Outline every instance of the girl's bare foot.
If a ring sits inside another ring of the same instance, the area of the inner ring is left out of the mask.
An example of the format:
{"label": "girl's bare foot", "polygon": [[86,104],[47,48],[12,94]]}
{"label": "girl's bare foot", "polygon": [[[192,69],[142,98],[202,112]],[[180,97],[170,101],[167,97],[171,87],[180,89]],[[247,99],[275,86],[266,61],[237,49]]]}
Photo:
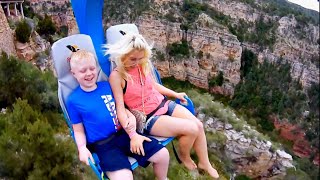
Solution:
{"label": "girl's bare foot", "polygon": [[194,170],[198,167],[197,166],[194,162],[190,157],[185,157],[187,158],[180,157],[180,159],[184,165],[188,170]]}
{"label": "girl's bare foot", "polygon": [[217,170],[212,167],[211,164],[206,165],[208,166],[202,165],[199,163],[198,165],[199,169],[206,171],[210,176],[217,179],[218,177],[219,179],[219,175],[217,171]]}

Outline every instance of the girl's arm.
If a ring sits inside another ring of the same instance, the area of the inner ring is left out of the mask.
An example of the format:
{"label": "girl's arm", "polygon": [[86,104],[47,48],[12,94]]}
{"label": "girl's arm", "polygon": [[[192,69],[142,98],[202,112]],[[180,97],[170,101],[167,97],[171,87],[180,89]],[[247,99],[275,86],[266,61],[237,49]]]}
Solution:
{"label": "girl's arm", "polygon": [[133,153],[145,156],[143,145],[143,141],[152,141],[149,138],[136,133],[136,120],[132,113],[126,109],[125,110],[123,95],[123,89],[122,82],[124,81],[120,74],[116,71],[112,71],[111,75],[110,73],[109,81],[112,89],[116,104],[117,115],[120,122],[120,123],[129,136],[131,140],[130,143],[130,151]]}
{"label": "girl's arm", "polygon": [[[116,71],[112,71],[110,75],[109,80],[111,87],[115,100],[117,115],[118,119],[120,123],[124,129],[129,135],[129,136],[134,135],[131,133],[134,133],[136,129],[131,127],[132,125],[132,123],[130,124],[133,115],[125,109],[123,95],[123,87],[122,82],[124,81],[120,74]],[[130,126],[128,129],[129,124]]]}
{"label": "girl's arm", "polygon": [[163,95],[170,97],[177,98],[177,95],[178,93],[168,88],[167,88],[164,86],[154,81],[153,80],[153,84],[156,90],[158,91]]}
{"label": "girl's arm", "polygon": [[134,115],[127,109],[125,109],[125,110],[127,114],[128,119],[127,128],[129,132],[130,132],[132,133],[128,135],[133,135],[136,130],[136,120]]}
{"label": "girl's arm", "polygon": [[154,88],[161,93],[161,94],[166,96],[180,99],[183,103],[188,101],[183,97],[187,96],[185,92],[178,93],[154,81],[153,82]]}

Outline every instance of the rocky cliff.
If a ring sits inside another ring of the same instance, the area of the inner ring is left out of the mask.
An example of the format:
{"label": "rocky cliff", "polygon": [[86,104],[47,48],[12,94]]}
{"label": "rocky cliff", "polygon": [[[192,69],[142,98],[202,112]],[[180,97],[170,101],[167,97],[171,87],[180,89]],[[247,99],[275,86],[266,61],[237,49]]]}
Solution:
{"label": "rocky cliff", "polygon": [[16,54],[16,52],[14,44],[14,31],[10,29],[7,19],[4,12],[2,8],[0,8],[0,40],[1,38],[0,45],[0,50],[1,50],[7,53],[7,54],[15,56]]}
{"label": "rocky cliff", "polygon": [[[259,55],[260,62],[265,58],[271,62],[278,61],[281,56],[281,60],[289,62],[292,67],[291,73],[294,79],[298,79],[304,87],[309,87],[312,82],[319,83],[319,68],[311,61],[317,61],[319,64],[319,56],[318,51],[319,45],[317,42],[319,39],[319,26],[314,25],[309,23],[303,26],[297,22],[294,16],[285,17],[271,16],[248,5],[240,2],[211,0],[208,4],[224,14],[229,16],[236,21],[242,19],[249,22],[256,22],[262,15],[266,19],[271,19],[277,22],[278,26],[276,30],[276,42],[273,46],[273,50],[267,49],[262,49],[257,46],[253,46],[251,49]],[[259,2],[255,3],[258,5]]]}
{"label": "rocky cliff", "polygon": [[177,59],[167,56],[165,60],[161,61],[154,59],[155,65],[158,69],[162,77],[174,76],[177,79],[182,80],[186,80],[199,87],[207,89],[209,88],[208,82],[211,78],[216,76],[221,70],[224,74],[225,83],[223,85],[224,89],[223,93],[229,95],[233,94],[235,85],[240,81],[240,71],[242,47],[236,36],[235,36],[223,29],[213,28],[215,29],[200,28],[186,32],[180,29],[180,24],[162,21],[151,16],[142,16],[136,23],[140,31],[150,42],[154,42],[154,48],[163,52],[166,50],[166,46],[175,42],[180,42],[185,37],[186,39],[191,45],[195,52],[201,52],[205,55],[200,59],[196,57]]}
{"label": "rocky cliff", "polygon": [[[196,18],[195,22],[196,28],[191,28],[187,31],[181,29],[182,22],[170,22],[164,16],[170,13],[178,19],[181,14],[178,8],[171,4],[176,3],[182,4],[183,0],[175,1],[165,0],[167,1],[154,1],[151,9],[145,12],[134,21],[145,36],[150,42],[154,42],[156,50],[166,54],[166,47],[170,44],[186,39],[194,50],[192,57],[176,59],[166,55],[163,61],[155,59],[155,65],[159,69],[161,76],[165,77],[172,76],[181,80],[187,80],[198,87],[209,89],[209,80],[216,77],[219,72],[223,72],[224,82],[221,87],[214,87],[209,90],[226,95],[232,95],[235,87],[240,80],[240,76],[241,54],[244,48],[248,48],[258,54],[260,63],[265,59],[271,62],[289,62],[292,67],[291,71],[292,77],[299,80],[304,87],[309,87],[311,83],[319,83],[319,57],[318,53],[319,27],[309,23],[302,26],[293,16],[280,17],[275,15],[271,16],[263,12],[256,7],[263,3],[256,2],[254,6],[237,1],[232,1],[228,0],[224,1],[217,0],[201,1],[231,19],[232,23],[238,23],[241,19],[249,23],[254,23],[262,16],[266,19],[270,19],[277,23],[276,34],[276,41],[271,48],[264,48],[253,43],[247,42],[240,42],[237,36],[233,35],[227,27],[212,19],[209,15],[202,13]],[[65,11],[50,12],[52,18],[58,27],[64,26],[68,26],[68,35],[79,33],[76,24],[71,8]],[[54,4],[43,1],[33,1],[32,5],[41,12],[42,3],[48,4],[46,11],[53,8]],[[3,25],[1,30],[2,34],[11,34],[2,38],[4,39],[12,38],[12,32],[8,26]],[[14,46],[7,46],[0,48],[11,53]],[[105,22],[120,23],[113,19]],[[68,1],[59,1],[62,6]],[[204,55],[200,57],[196,55],[201,52]],[[248,32],[252,31],[252,27],[248,27]],[[121,21],[129,22],[130,20],[124,20]],[[13,42],[8,40],[3,42]]]}
{"label": "rocky cliff", "polygon": [[[236,130],[231,124],[221,121],[221,119],[213,117],[206,117],[206,115],[200,113],[197,118],[201,119],[204,123],[207,132],[220,132],[226,137],[226,141],[221,144],[208,140],[208,146],[212,149],[222,149],[228,158],[233,162],[234,168],[234,173],[239,174],[245,174],[251,178],[256,179],[282,179],[286,174],[286,169],[293,167],[293,160],[291,155],[282,150],[272,148],[272,142],[262,138],[258,137],[262,135],[248,125],[244,125],[244,129],[240,131]],[[234,113],[232,117],[237,117]],[[248,133],[253,135],[247,135]]]}
{"label": "rocky cliff", "polygon": [[79,32],[77,24],[71,8],[69,8],[64,12],[55,12],[51,14],[51,17],[54,22],[58,28],[59,27],[63,26],[67,27],[68,31],[68,35],[67,33],[68,37],[69,35],[78,34]]}
{"label": "rocky cliff", "polygon": [[[21,43],[15,40],[14,34],[14,30],[10,29],[8,19],[12,20],[12,23],[16,23],[20,21],[22,17],[20,16],[16,16],[6,17],[4,12],[2,8],[0,8],[0,36],[1,40],[0,45],[0,50],[2,50],[8,54],[16,56],[22,59],[27,61],[31,61],[43,70],[47,68],[51,68],[52,60],[48,50],[49,50],[51,46],[49,42],[40,36],[36,31],[34,26],[37,22],[30,18],[26,17],[27,22],[32,26],[32,32],[28,43]],[[40,14],[44,14],[47,10],[52,10],[54,8],[59,9],[49,13],[52,20],[59,29],[64,25],[67,29],[68,35],[76,34],[79,33],[77,25],[73,13],[72,8],[66,5],[67,0],[61,0],[54,3],[50,3],[46,1],[36,0],[38,1],[31,1],[30,6]],[[46,6],[45,10],[41,7]],[[55,5],[59,5],[59,8]]]}
{"label": "rocky cliff", "polygon": [[[319,83],[319,66],[318,44],[319,34],[319,27],[310,23],[304,24],[298,23],[294,16],[288,16],[280,17],[275,15],[271,16],[254,7],[244,3],[235,1],[229,1],[211,0],[202,2],[221,13],[226,17],[230,17],[231,23],[239,23],[239,21],[244,21],[248,24],[257,22],[261,17],[265,20],[269,20],[276,24],[275,33],[275,43],[270,47],[263,47],[256,44],[244,41],[240,42],[237,36],[233,35],[226,27],[218,23],[207,15],[203,13],[198,16],[195,21],[196,28],[191,28],[186,31],[181,28],[182,23],[178,22],[170,22],[164,16],[170,14],[178,19],[181,14],[175,5],[173,1],[155,1],[152,9],[140,16],[135,21],[141,32],[148,40],[155,43],[156,50],[166,54],[166,48],[169,44],[186,39],[193,49],[195,54],[201,52],[205,55],[200,58],[195,55],[188,58],[177,59],[167,56],[163,62],[155,59],[157,67],[163,77],[173,76],[178,79],[182,80],[186,80],[199,87],[208,89],[210,79],[215,77],[219,71],[223,71],[223,76],[225,81],[218,92],[228,95],[232,95],[236,84],[240,81],[240,65],[241,53],[244,48],[248,48],[257,54],[261,63],[265,59],[271,62],[283,63],[287,62],[291,64],[291,74],[293,78],[299,80],[304,88],[310,87],[311,83]],[[248,32],[253,31],[253,27],[248,26]],[[181,5],[184,1],[174,1]],[[113,24],[120,23],[113,20]],[[254,5],[260,6],[259,2]]]}
{"label": "rocky cliff", "polygon": [[[213,8],[231,18],[234,24],[243,19],[249,23],[256,22],[263,14],[264,18],[273,20],[277,25],[275,30],[276,40],[272,47],[262,47],[256,44],[248,42],[240,42],[239,38],[230,32],[226,26],[220,24],[205,13],[201,13],[195,20],[196,28],[191,28],[187,30],[181,28],[182,23],[169,21],[163,16],[172,12],[169,4],[173,1],[169,0],[164,1],[156,0],[155,4],[151,10],[142,14],[134,21],[126,20],[120,21],[112,20],[112,24],[133,22],[139,27],[140,33],[144,35],[149,42],[154,42],[154,50],[164,54],[164,59],[154,58],[155,64],[163,78],[171,76],[181,80],[187,80],[196,86],[227,95],[233,95],[235,86],[240,82],[241,55],[244,48],[248,48],[257,54],[261,63],[265,59],[271,62],[283,63],[288,62],[292,65],[291,73],[294,78],[299,80],[304,87],[309,87],[312,82],[319,83],[319,57],[318,53],[319,27],[309,23],[302,26],[294,16],[277,17],[267,15],[252,7],[247,4],[228,0],[224,1],[217,0],[205,1]],[[282,177],[287,167],[292,167],[292,157],[281,151],[272,151],[270,142],[245,137],[243,133],[235,131],[231,125],[223,123],[214,118],[212,118],[205,122],[208,131],[223,131],[227,139],[226,152],[237,165],[237,172],[247,174],[254,178]],[[28,60],[33,60],[37,53],[42,52],[50,45],[34,32],[28,44],[14,43],[14,35],[8,24],[3,12],[0,7],[0,35],[1,39],[0,48],[9,54],[18,54],[18,56]],[[58,26],[68,26],[68,35],[79,33],[71,9],[64,13],[52,13],[51,17]],[[185,39],[192,48],[191,57],[172,57],[167,54],[167,46],[173,43],[180,42]],[[219,87],[210,88],[209,81],[217,76],[219,72],[223,72],[224,83]],[[294,147],[301,157],[307,157],[308,149],[304,148],[305,142],[299,142]],[[179,19],[180,15],[178,11],[172,15]],[[289,133],[282,130],[282,136],[287,137]],[[211,148],[215,148],[215,144],[209,144]],[[253,31],[250,26],[248,32]],[[319,155],[316,160],[319,162]],[[181,3],[183,1],[175,1]]]}

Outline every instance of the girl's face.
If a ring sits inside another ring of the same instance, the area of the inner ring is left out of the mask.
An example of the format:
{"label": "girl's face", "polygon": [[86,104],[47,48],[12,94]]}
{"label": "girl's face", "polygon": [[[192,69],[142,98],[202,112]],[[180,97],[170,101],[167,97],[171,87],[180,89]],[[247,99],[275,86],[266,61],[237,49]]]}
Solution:
{"label": "girl's face", "polygon": [[124,57],[122,60],[123,64],[125,68],[130,69],[136,67],[139,63],[140,65],[145,57],[145,52],[144,50],[140,50],[136,49],[132,51],[125,56]]}

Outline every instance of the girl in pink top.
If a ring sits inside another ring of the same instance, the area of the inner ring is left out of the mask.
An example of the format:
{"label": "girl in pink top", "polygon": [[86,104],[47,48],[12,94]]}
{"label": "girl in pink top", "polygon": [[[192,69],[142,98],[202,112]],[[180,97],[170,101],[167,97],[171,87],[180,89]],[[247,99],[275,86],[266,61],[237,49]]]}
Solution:
{"label": "girl in pink top", "polygon": [[[145,113],[145,115],[152,114],[152,117],[149,118],[144,129],[144,133],[164,137],[177,137],[179,141],[179,156],[183,163],[189,170],[193,170],[197,168],[204,170],[211,176],[215,178],[219,177],[218,173],[212,166],[208,158],[207,143],[205,134],[202,122],[184,107],[170,100],[166,100],[165,96],[181,99],[182,102],[186,102],[185,93],[178,93],[163,86],[155,82],[154,78],[152,78],[152,66],[150,60],[152,48],[140,34],[135,34],[127,32],[119,41],[114,44],[106,45],[107,48],[106,55],[110,55],[111,61],[117,65],[116,69],[111,72],[109,79],[116,102],[116,109],[119,120],[123,122],[127,120],[127,128],[134,128],[136,122],[131,122],[126,115],[125,107],[138,110]],[[199,160],[197,166],[190,156],[190,151],[192,147],[195,151]],[[134,136],[136,132],[132,132],[129,136]]]}

